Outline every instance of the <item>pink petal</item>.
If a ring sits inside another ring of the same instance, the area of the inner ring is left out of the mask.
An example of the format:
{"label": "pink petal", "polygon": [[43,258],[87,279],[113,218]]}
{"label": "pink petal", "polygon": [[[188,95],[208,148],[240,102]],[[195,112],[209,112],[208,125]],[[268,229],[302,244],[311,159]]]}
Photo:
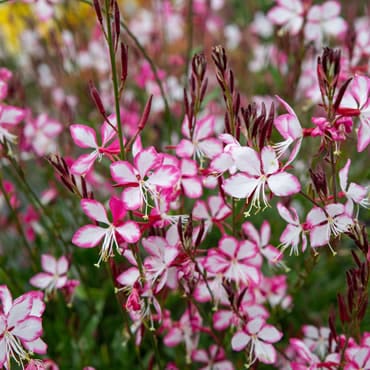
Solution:
{"label": "pink petal", "polygon": [[138,241],[141,235],[140,230],[138,226],[135,222],[131,221],[127,221],[122,225],[118,227],[116,227],[116,230],[119,234],[126,242],[130,243],[134,243]]}
{"label": "pink petal", "polygon": [[169,247],[167,242],[164,238],[157,236],[152,236],[148,238],[144,238],[142,241],[142,244],[145,250],[151,255],[160,258],[164,252],[165,248]]}
{"label": "pink petal", "polygon": [[98,226],[92,225],[85,225],[76,231],[72,239],[72,243],[80,247],[85,248],[91,248],[96,246],[101,240],[105,236],[107,229]]}
{"label": "pink petal", "polygon": [[68,272],[69,264],[68,259],[64,256],[63,256],[59,258],[57,262],[57,271],[59,276],[62,275],[66,274]]}
{"label": "pink petal", "polygon": [[348,176],[349,172],[349,168],[351,164],[351,160],[349,159],[348,159],[345,165],[339,172],[339,174],[340,186],[343,192],[346,192],[347,186]]}
{"label": "pink petal", "polygon": [[138,153],[134,160],[135,165],[142,179],[147,175],[148,171],[154,167],[156,167],[161,164],[159,160],[158,159],[158,154],[154,148],[150,146],[150,148],[145,149]]}
{"label": "pink petal", "polygon": [[53,275],[52,275],[45,273],[38,273],[30,279],[30,284],[40,289],[45,289],[53,280]]}
{"label": "pink petal", "polygon": [[322,209],[318,207],[314,207],[307,215],[306,220],[307,223],[312,226],[313,225],[319,225],[319,224],[324,222],[327,221],[327,217]]}
{"label": "pink petal", "polygon": [[259,333],[262,328],[265,324],[265,320],[263,318],[259,317],[253,319],[247,323],[247,326],[246,326],[248,333],[252,335],[255,334]]}
{"label": "pink petal", "polygon": [[179,169],[175,167],[170,165],[165,165],[163,166],[162,166],[155,172],[150,176],[148,181],[152,184],[165,188],[170,188],[174,186],[178,181],[180,177]]}
{"label": "pink petal", "polygon": [[358,135],[357,151],[360,152],[364,151],[370,143],[370,118],[365,119],[360,116],[361,121],[359,126]]}
{"label": "pink petal", "polygon": [[194,178],[183,178],[182,180],[182,184],[184,191],[185,195],[189,198],[196,199],[201,197],[203,192],[202,181],[198,178],[192,177]]}
{"label": "pink petal", "polygon": [[239,170],[247,173],[248,175],[258,177],[261,175],[261,164],[259,156],[256,151],[248,147],[237,147],[232,149],[232,155],[234,159],[236,165]]}
{"label": "pink petal", "polygon": [[4,314],[8,314],[8,313],[12,306],[13,302],[11,294],[7,286],[5,285],[1,285],[0,288],[0,299],[2,307]]}
{"label": "pink petal", "polygon": [[[102,146],[104,146],[112,139],[117,135],[117,131],[113,129],[111,125],[106,122],[104,122],[101,128]],[[115,115],[110,115],[108,118],[115,128],[117,125],[116,117]]]}
{"label": "pink petal", "polygon": [[231,341],[231,346],[234,351],[240,351],[244,349],[250,341],[251,337],[244,332],[242,331],[238,331],[240,332],[235,333]]}
{"label": "pink petal", "polygon": [[118,283],[124,286],[134,286],[135,282],[139,279],[140,275],[139,269],[135,267],[131,267],[119,275],[116,280],[117,280]]}
{"label": "pink petal", "polygon": [[140,208],[142,205],[143,200],[140,188],[138,187],[131,187],[125,189],[122,194],[122,200],[124,205],[126,209],[130,210],[134,210]]}
{"label": "pink petal", "polygon": [[184,158],[184,159],[181,160],[181,168],[180,170],[182,175],[189,176],[196,176],[198,173],[198,168],[197,163],[193,160]]}
{"label": "pink petal", "polygon": [[277,206],[278,211],[280,215],[286,222],[297,225],[299,222],[298,216],[294,208],[292,208],[289,210],[284,206],[280,203],[278,203]]}
{"label": "pink petal", "polygon": [[84,175],[91,170],[92,167],[94,163],[98,156],[98,152],[94,152],[87,154],[82,155],[73,163],[71,167],[71,171],[73,174],[80,175]]}
{"label": "pink petal", "polygon": [[28,318],[21,322],[17,324],[11,332],[14,335],[18,337],[23,341],[32,341],[36,339],[42,335],[42,322],[41,318],[35,317],[28,317]]}
{"label": "pink petal", "polygon": [[206,205],[204,201],[198,200],[195,204],[193,208],[192,213],[193,217],[197,219],[208,219],[210,216],[207,209]]}
{"label": "pink petal", "polygon": [[236,254],[239,243],[234,237],[228,236],[226,237],[224,237],[220,240],[218,248],[226,255],[232,257],[236,256]]}
{"label": "pink petal", "polygon": [[38,338],[32,341],[28,341],[23,343],[24,347],[29,351],[39,354],[46,354],[47,350],[47,344],[40,338]]}
{"label": "pink petal", "polygon": [[209,115],[205,117],[196,122],[194,131],[194,135],[193,137],[194,141],[201,141],[213,135],[214,133],[215,118],[213,115]]}
{"label": "pink petal", "polygon": [[322,246],[328,244],[328,243],[330,239],[330,231],[329,226],[330,225],[327,224],[320,226],[315,226],[310,232],[310,241],[311,247],[315,247]]}
{"label": "pink petal", "polygon": [[210,139],[205,139],[199,142],[198,145],[199,149],[204,153],[207,158],[213,159],[215,156],[220,154],[223,150],[223,146],[221,142],[218,139],[214,138],[208,138]]}
{"label": "pink petal", "polygon": [[81,206],[84,212],[90,219],[98,221],[108,225],[110,224],[109,220],[108,220],[105,208],[101,203],[95,200],[91,199],[82,199],[81,202]]}
{"label": "pink petal", "polygon": [[[3,368],[4,364],[7,362],[8,356],[6,341],[4,337],[3,336],[0,340],[0,367]],[[4,319],[1,316],[0,319],[0,329],[3,328],[2,327],[5,323]],[[3,330],[0,330],[1,334],[2,332],[3,334]]]}
{"label": "pink petal", "polygon": [[70,132],[74,142],[80,147],[83,148],[97,148],[98,146],[96,139],[96,135],[95,131],[91,128],[87,126],[78,124],[75,124],[70,126]]}
{"label": "pink petal", "polygon": [[175,327],[175,328],[170,329],[170,330],[164,338],[163,341],[165,345],[169,347],[173,347],[180,343],[182,341],[183,337],[182,331],[178,328]]}
{"label": "pink petal", "polygon": [[259,182],[259,180],[240,173],[239,173],[225,180],[223,187],[225,192],[229,195],[238,198],[242,199],[250,197],[253,192],[256,188]]}
{"label": "pink petal", "polygon": [[270,147],[264,147],[261,152],[261,160],[263,172],[268,175],[268,174],[272,174],[277,172],[279,168],[279,164],[274,150]]}
{"label": "pink petal", "polygon": [[255,342],[255,353],[258,359],[262,362],[266,364],[274,364],[276,361],[276,351],[272,345],[258,340],[256,341]]}
{"label": "pink petal", "polygon": [[12,106],[0,106],[0,125],[2,124],[11,125],[15,125],[19,123],[24,119],[26,115],[26,111],[20,108],[19,108]]}
{"label": "pink petal", "polygon": [[122,201],[118,198],[114,196],[112,196],[109,202],[109,206],[112,214],[113,222],[114,224],[118,222],[119,220],[123,219],[126,214],[126,210]]}
{"label": "pink petal", "polygon": [[112,178],[119,184],[121,185],[132,184],[137,184],[138,180],[136,176],[136,173],[134,168],[129,162],[125,161],[118,161],[111,164],[110,169]]}
{"label": "pink petal", "polygon": [[49,274],[54,275],[57,271],[57,260],[52,256],[47,254],[43,254],[41,257],[41,265],[44,271],[48,272]]}
{"label": "pink petal", "polygon": [[269,343],[273,343],[277,342],[282,338],[283,334],[274,327],[274,326],[266,324],[263,327],[259,332],[258,337],[264,341]]}
{"label": "pink petal", "polygon": [[287,196],[298,193],[301,189],[301,185],[296,177],[286,172],[279,172],[268,177],[267,181],[270,189],[272,193],[278,196]]}
{"label": "pink petal", "polygon": [[230,169],[234,164],[234,160],[231,155],[230,153],[222,153],[213,158],[213,159],[211,163],[211,169],[216,171],[217,172],[222,173]]}
{"label": "pink petal", "polygon": [[185,157],[189,158],[193,155],[194,151],[194,146],[191,141],[190,141],[186,139],[182,139],[177,145],[176,148],[176,152],[177,156],[181,157],[181,158]]}
{"label": "pink petal", "polygon": [[213,315],[213,323],[216,330],[223,330],[227,329],[231,326],[231,322],[234,315],[232,311],[220,310]]}

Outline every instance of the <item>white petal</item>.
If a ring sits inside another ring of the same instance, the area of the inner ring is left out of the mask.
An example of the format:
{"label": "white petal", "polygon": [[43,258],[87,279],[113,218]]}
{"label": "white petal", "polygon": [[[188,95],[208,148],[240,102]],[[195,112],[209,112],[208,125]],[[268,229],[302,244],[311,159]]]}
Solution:
{"label": "white petal", "polygon": [[272,193],[278,196],[287,196],[298,193],[301,189],[301,185],[296,177],[286,172],[281,172],[272,175],[268,177],[267,181],[270,189]]}
{"label": "white petal", "polygon": [[99,243],[106,233],[107,229],[93,225],[85,225],[76,231],[72,239],[72,243],[80,247],[85,248],[90,248],[94,247]]}
{"label": "white petal", "polygon": [[104,206],[99,202],[95,200],[91,199],[82,199],[81,202],[81,206],[85,214],[93,220],[95,220],[103,223],[109,225],[110,223],[107,217],[106,211]]}

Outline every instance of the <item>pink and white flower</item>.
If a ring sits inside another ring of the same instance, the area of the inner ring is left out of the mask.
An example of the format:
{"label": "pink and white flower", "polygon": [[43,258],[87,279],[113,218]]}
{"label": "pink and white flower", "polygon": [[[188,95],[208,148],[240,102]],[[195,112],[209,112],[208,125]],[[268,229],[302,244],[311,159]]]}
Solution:
{"label": "pink and white flower", "polygon": [[287,150],[291,144],[295,143],[295,144],[289,156],[289,158],[285,166],[289,164],[294,160],[298,153],[300,149],[303,137],[303,131],[300,123],[295,113],[291,107],[282,99],[278,95],[276,97],[279,101],[285,108],[289,113],[277,116],[274,121],[274,124],[276,128],[285,140],[281,142],[274,145],[273,146],[277,154],[277,158],[280,158]]}
{"label": "pink and white flower", "polygon": [[261,254],[271,263],[276,263],[281,257],[281,253],[273,246],[269,242],[271,234],[271,229],[270,224],[265,220],[262,224],[259,232],[251,222],[246,222],[242,224],[243,232],[247,235],[249,239],[255,243],[259,249]]}
{"label": "pink and white flower", "polygon": [[30,284],[38,288],[45,290],[47,295],[51,293],[57,289],[61,289],[66,285],[67,281],[67,274],[69,267],[69,263],[66,257],[63,256],[57,259],[51,255],[47,254],[43,254],[41,257],[41,263],[42,267],[45,272],[38,273],[30,279]]}
{"label": "pink and white flower", "polygon": [[279,32],[282,34],[288,32],[292,35],[296,35],[301,29],[303,25],[304,6],[301,0],[276,0],[276,6],[271,9],[268,14],[268,18],[272,23],[277,25],[282,26]]}
{"label": "pink and white flower", "polygon": [[232,153],[234,157],[237,168],[242,172],[232,176],[225,181],[223,188],[228,195],[238,198],[247,198],[252,197],[250,208],[246,215],[249,215],[250,210],[254,208],[261,211],[261,197],[264,209],[269,206],[265,192],[266,184],[273,194],[279,196],[288,196],[297,193],[301,190],[301,186],[297,178],[281,169],[275,151],[270,147],[264,147],[260,154],[248,147],[242,147],[240,148],[235,148]]}
{"label": "pink and white flower", "polygon": [[91,128],[87,126],[78,124],[71,125],[70,128],[71,135],[76,145],[82,148],[93,148],[94,150],[89,154],[81,155],[73,164],[71,168],[71,172],[78,175],[85,175],[91,168],[96,160],[101,158],[104,154],[110,155],[119,153],[120,149],[118,140],[111,141],[116,137],[116,130],[114,129],[117,123],[113,115],[109,117],[111,124],[105,121],[101,127],[101,135],[102,141],[101,145],[98,145],[95,131]]}
{"label": "pink and white flower", "polygon": [[271,325],[267,324],[263,318],[258,317],[248,322],[243,328],[234,334],[231,343],[231,345],[234,351],[240,351],[250,344],[250,348],[248,358],[248,365],[253,364],[257,359],[266,364],[273,364],[276,360],[276,351],[272,344],[279,341],[282,338],[283,334]]}
{"label": "pink and white flower", "polygon": [[204,157],[213,159],[218,154],[222,152],[222,143],[217,139],[211,136],[215,135],[215,117],[212,115],[207,115],[196,122],[193,132],[191,134],[189,127],[188,120],[185,118],[182,125],[182,134],[187,139],[182,139],[176,147],[176,154],[180,157],[190,158],[191,157],[196,157],[200,159]]}
{"label": "pink and white flower", "polygon": [[122,202],[118,198],[112,197],[109,203],[113,221],[109,221],[107,215],[105,208],[100,202],[90,199],[81,199],[81,207],[86,215],[93,220],[106,225],[106,228],[92,224],[86,225],[77,230],[72,238],[72,242],[76,245],[83,248],[91,248],[96,246],[104,237],[99,259],[96,265],[99,266],[101,261],[105,262],[114,255],[113,250],[114,245],[119,252],[119,238],[128,243],[134,243],[138,241],[141,234],[138,225],[132,221],[123,221],[127,212]]}
{"label": "pink and white flower", "polygon": [[60,122],[50,118],[46,113],[42,113],[34,119],[29,119],[26,123],[24,130],[26,145],[32,148],[32,149],[38,156],[42,156],[56,151],[57,145],[55,139],[61,132],[63,128]]}
{"label": "pink and white flower", "polygon": [[313,41],[320,47],[325,36],[339,37],[344,35],[347,29],[347,25],[343,18],[339,16],[341,9],[340,3],[336,1],[327,1],[321,5],[313,5],[309,10],[307,14],[307,22],[304,29],[305,37],[307,41]]}
{"label": "pink and white flower", "polygon": [[8,128],[13,127],[21,122],[25,118],[26,114],[25,110],[14,106],[4,105],[0,105],[0,143],[5,139],[10,142],[16,142],[16,136],[8,131]]}
{"label": "pink and white flower", "polygon": [[355,116],[359,117],[360,123],[358,133],[358,139],[357,148],[358,152],[364,151],[370,142],[370,78],[366,76],[356,75],[350,83],[342,99],[338,109],[338,113],[348,116]]}
{"label": "pink and white flower", "polygon": [[119,161],[115,162],[110,166],[112,178],[116,181],[118,185],[127,187],[123,190],[122,197],[123,203],[126,209],[133,210],[140,208],[145,204],[145,213],[147,216],[147,208],[154,206],[150,204],[150,196],[154,199],[154,205],[157,205],[160,189],[167,189],[174,188],[180,177],[179,169],[171,165],[162,165],[163,157],[152,147],[140,151],[135,157],[134,160],[135,167],[127,161]]}
{"label": "pink and white flower", "polygon": [[348,180],[349,168],[352,160],[348,159],[345,166],[339,171],[339,177],[340,185],[342,192],[346,195],[347,199],[364,207],[367,208],[370,206],[369,197],[369,191],[367,188],[352,182],[348,186]]}
{"label": "pink and white flower", "polygon": [[349,204],[346,208],[343,204],[335,203],[325,206],[324,209],[315,206],[308,214],[306,220],[306,224],[310,234],[310,243],[313,248],[329,244],[332,235],[336,237],[348,230],[349,226],[354,222],[348,208]]}
{"label": "pink and white flower", "polygon": [[31,291],[22,295],[13,301],[11,294],[7,286],[3,285],[0,288],[0,300],[2,305],[0,313],[0,367],[10,368],[9,365],[11,358],[19,365],[23,367],[23,362],[29,359],[31,353],[46,354],[47,344],[40,338],[43,332],[42,325],[42,317],[45,307],[43,300],[43,293],[36,291]]}
{"label": "pink and white flower", "polygon": [[221,239],[217,248],[213,248],[208,251],[208,255],[204,262],[204,266],[206,270],[214,274],[220,273],[228,280],[232,280],[238,285],[242,284],[246,285],[253,284],[257,285],[260,281],[261,278],[260,267],[261,260],[256,258],[258,251],[257,245],[250,241],[239,241],[230,236],[226,236]]}
{"label": "pink and white flower", "polygon": [[307,243],[307,238],[305,234],[305,230],[304,225],[300,223],[298,215],[296,210],[292,207],[288,209],[280,203],[278,203],[277,208],[280,215],[288,224],[284,230],[280,237],[281,246],[282,254],[290,245],[290,255],[294,254],[297,255],[299,254],[299,246],[302,245],[302,252],[306,251]]}

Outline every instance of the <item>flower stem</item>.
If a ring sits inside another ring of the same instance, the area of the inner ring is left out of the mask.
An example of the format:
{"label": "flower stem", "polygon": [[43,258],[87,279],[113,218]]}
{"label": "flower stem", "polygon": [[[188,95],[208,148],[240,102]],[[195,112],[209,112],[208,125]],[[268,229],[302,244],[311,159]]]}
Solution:
{"label": "flower stem", "polygon": [[120,153],[121,159],[125,160],[125,154],[122,127],[120,111],[120,107],[119,98],[120,96],[116,65],[115,52],[113,43],[111,23],[110,2],[109,0],[105,0],[105,9],[107,32],[107,41],[109,49],[110,60],[112,76],[113,87],[115,107],[116,116],[118,132],[120,147]]}

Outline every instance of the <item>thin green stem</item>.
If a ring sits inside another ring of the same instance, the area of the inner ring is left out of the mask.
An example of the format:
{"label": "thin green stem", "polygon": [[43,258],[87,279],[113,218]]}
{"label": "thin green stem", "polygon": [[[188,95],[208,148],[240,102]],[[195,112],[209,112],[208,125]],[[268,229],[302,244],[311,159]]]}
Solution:
{"label": "thin green stem", "polygon": [[110,0],[105,0],[105,9],[107,32],[107,41],[109,49],[110,60],[112,76],[113,87],[115,107],[116,116],[118,132],[120,147],[120,153],[121,159],[125,159],[125,154],[122,127],[120,111],[120,101],[119,103],[120,96],[119,85],[117,75],[117,71],[115,53],[113,42],[111,25]]}

